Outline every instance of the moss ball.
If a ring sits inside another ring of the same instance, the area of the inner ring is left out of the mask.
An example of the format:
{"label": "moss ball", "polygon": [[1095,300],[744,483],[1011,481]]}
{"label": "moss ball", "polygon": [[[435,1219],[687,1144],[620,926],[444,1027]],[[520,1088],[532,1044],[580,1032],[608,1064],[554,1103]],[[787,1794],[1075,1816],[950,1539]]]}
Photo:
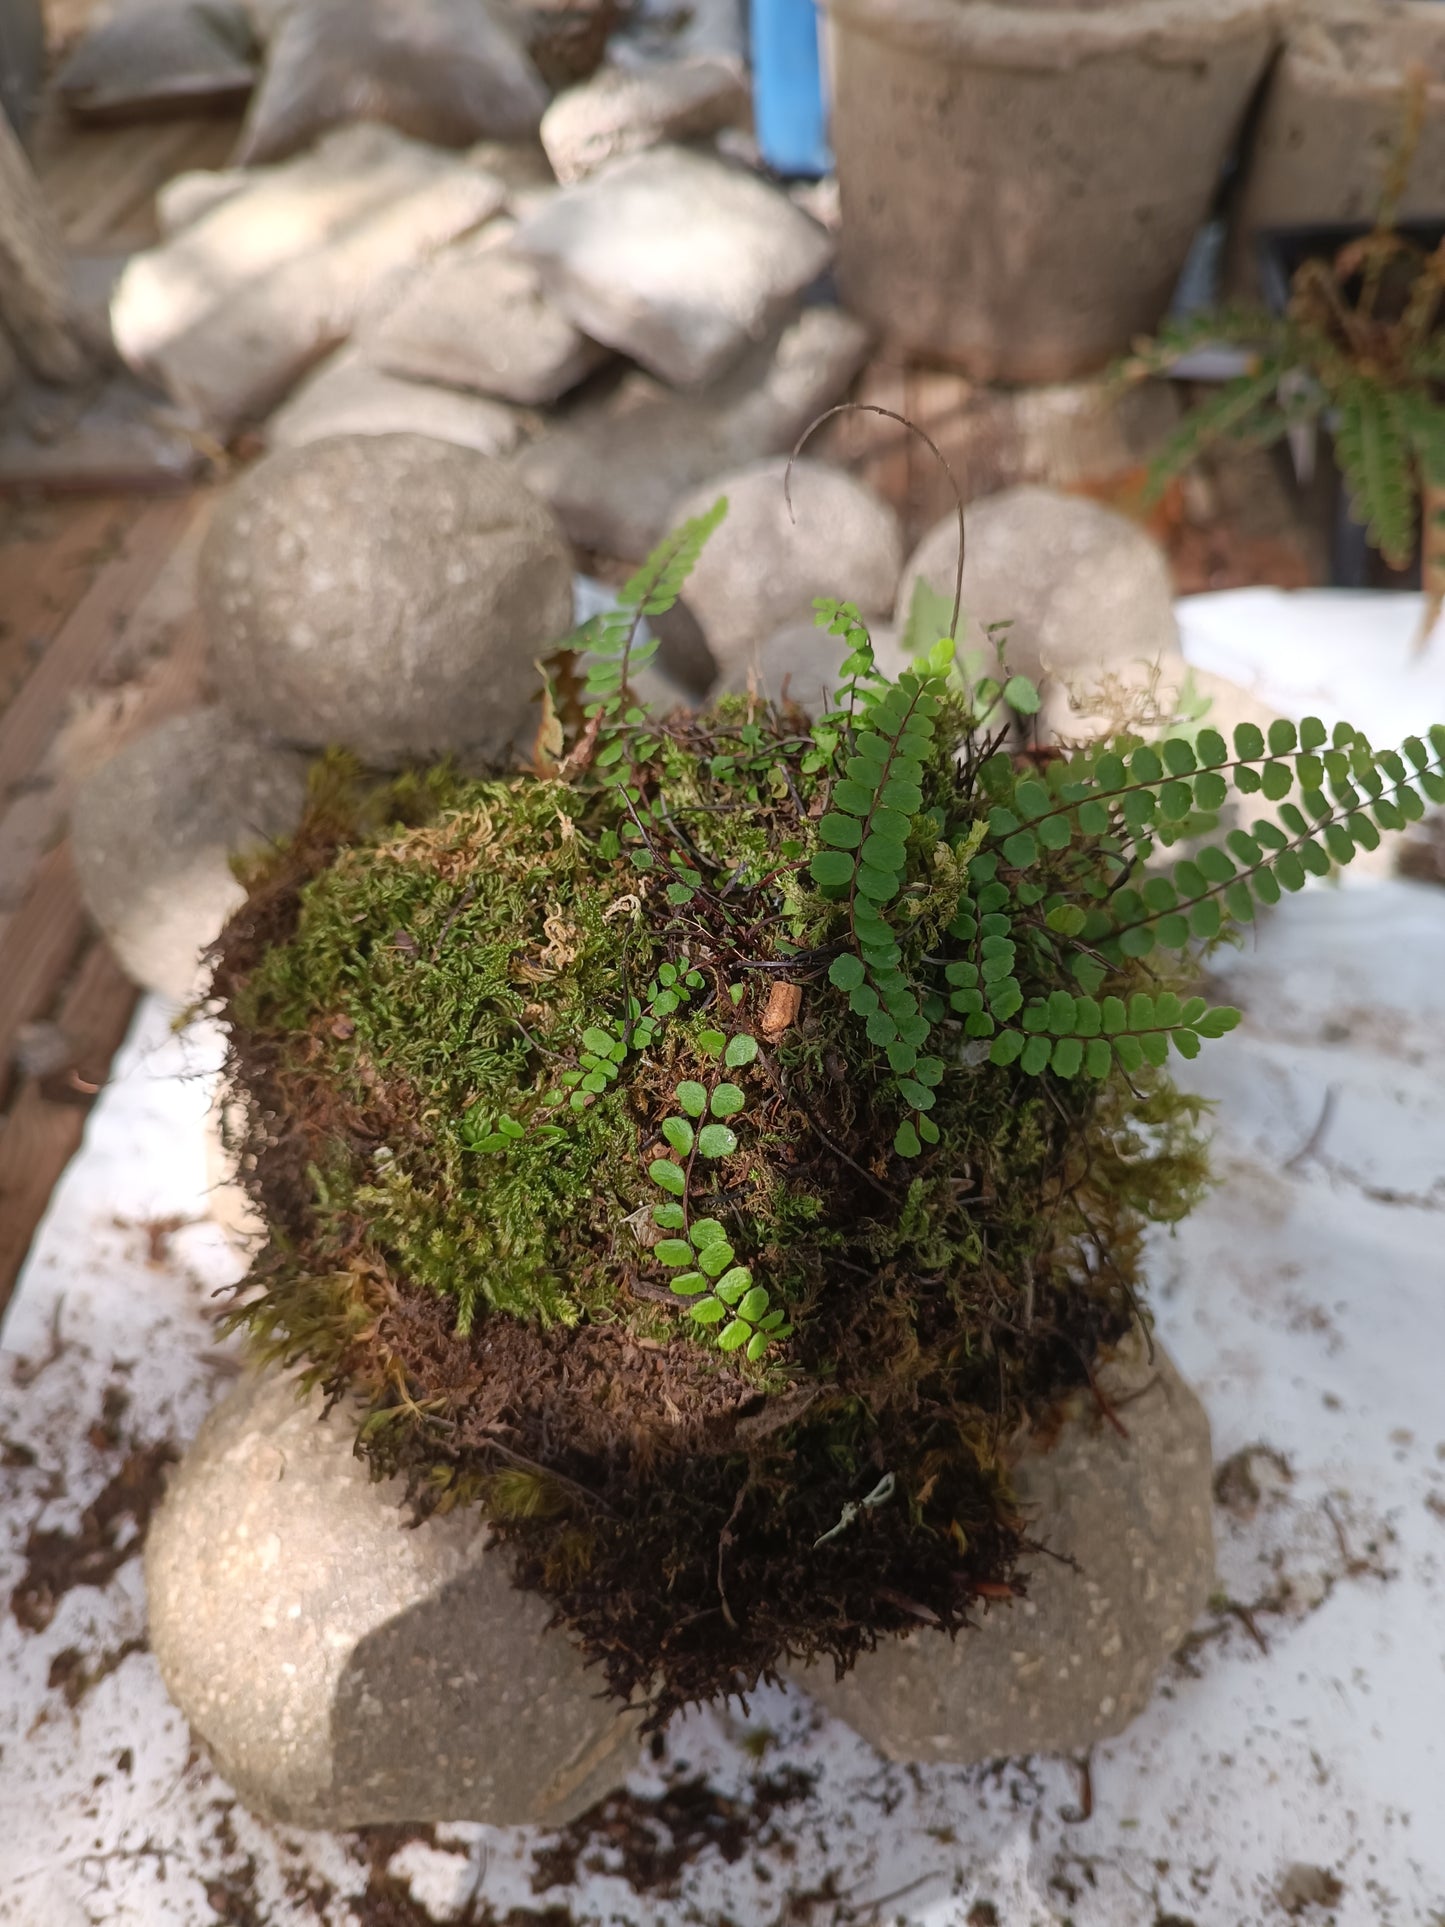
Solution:
{"label": "moss ball", "polygon": [[364,1401],[359,1446],[380,1473],[404,1472],[422,1510],[478,1503],[514,1551],[518,1584],[544,1593],[618,1696],[646,1700],[657,1719],[681,1703],[748,1688],[788,1656],[830,1654],[841,1668],[885,1635],[965,1626],[974,1603],[1013,1586],[1027,1530],[1009,1486],[1010,1457],[1137,1316],[1142,1231],[1189,1208],[1204,1177],[1194,1101],[1177,1095],[1155,1058],[1099,1044],[1100,1013],[1147,989],[1170,1021],[1181,1007],[1158,963],[1090,930],[1113,873],[1105,839],[1019,840],[1019,800],[1065,817],[1064,780],[988,739],[946,677],[920,674],[867,691],[856,709],[812,725],[796,711],[731,697],[705,716],[587,728],[578,715],[533,772],[481,781],[435,769],[371,789],[335,761],[321,766],[301,833],[258,870],[221,946],[216,982],[257,1201],[272,1232],[234,1308],[262,1351]]}

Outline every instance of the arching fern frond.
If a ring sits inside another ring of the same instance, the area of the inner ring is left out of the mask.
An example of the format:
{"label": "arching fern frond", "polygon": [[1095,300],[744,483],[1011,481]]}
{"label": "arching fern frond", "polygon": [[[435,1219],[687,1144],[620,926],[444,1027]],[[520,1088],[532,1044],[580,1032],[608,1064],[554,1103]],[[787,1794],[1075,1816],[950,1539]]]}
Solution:
{"label": "arching fern frond", "polygon": [[615,607],[588,625],[584,638],[588,657],[584,698],[584,712],[612,718],[623,709],[628,675],[656,655],[656,638],[638,645],[635,638],[643,621],[673,609],[705,543],[727,514],[727,498],[722,497],[704,514],[686,520],[667,534],[619,591]]}

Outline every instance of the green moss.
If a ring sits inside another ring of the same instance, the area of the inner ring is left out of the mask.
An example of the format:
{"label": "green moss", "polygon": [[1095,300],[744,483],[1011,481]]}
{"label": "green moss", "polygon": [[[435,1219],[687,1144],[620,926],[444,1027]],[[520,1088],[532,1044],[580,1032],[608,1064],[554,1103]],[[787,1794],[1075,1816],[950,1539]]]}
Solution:
{"label": "green moss", "polygon": [[[431,777],[350,797],[333,768],[294,850],[280,853],[230,934],[221,973],[239,1089],[250,1097],[259,1192],[275,1231],[240,1315],[262,1347],[368,1399],[360,1444],[380,1470],[405,1470],[426,1506],[479,1502],[516,1543],[523,1579],[552,1594],[621,1691],[660,1685],[659,1706],[751,1676],[783,1647],[850,1654],[916,1610],[956,1624],[975,1586],[1006,1579],[1020,1540],[1000,1447],[1024,1416],[1071,1386],[1132,1313],[1141,1226],[1186,1210],[1204,1176],[1191,1105],[1152,1073],[1144,1085],[1041,1083],[993,1067],[959,1041],[932,1111],[942,1148],[913,1168],[891,1151],[899,1101],[888,1062],[823,974],[839,915],[798,863],[826,770],[802,766],[815,747],[782,716],[740,742],[735,706],[706,731],[679,726],[662,757],[677,873],[710,879],[712,901],[668,902],[666,874],[633,866],[630,814],[616,787]],[[726,1073],[746,1095],[738,1154],[692,1174],[690,1210],[714,1217],[790,1318],[795,1336],[754,1363],[708,1349],[652,1256],[650,1163],[679,1081],[719,1077],[704,1032],[767,1034],[769,995],[781,975],[802,983],[799,1016],[748,1065]],[[665,967],[703,983],[596,1095],[575,1087],[590,1026],[623,1023]],[[906,926],[917,956],[935,952],[958,905],[971,826],[924,820],[913,840],[926,875]],[[892,1471],[899,1500],[825,1538],[882,1471]],[[746,1418],[803,1392],[812,1400],[795,1420],[748,1442]],[[954,794],[942,761],[929,786],[941,810]],[[504,1118],[522,1134],[482,1151]],[[736,1562],[719,1592],[718,1545]]]}
{"label": "green moss", "polygon": [[[1141,1316],[1144,1233],[1189,1211],[1206,1181],[1200,1102],[1176,1092],[1166,1071],[1237,1021],[1188,993],[1198,951],[1445,797],[1445,729],[1381,753],[1343,723],[1242,727],[1011,754],[998,707],[1038,708],[1026,682],[969,684],[943,642],[889,684],[853,609],[827,605],[821,619],[843,645],[838,708],[817,722],[742,695],[660,724],[632,706],[627,677],[651,651],[637,622],[668,607],[717,512],[675,532],[585,638],[589,669],[559,658],[529,775],[481,780],[441,767],[370,786],[341,758],[322,763],[298,838],[259,863],[220,947],[215,993],[228,1024],[245,1165],[271,1232],[232,1311],[265,1358],[301,1365],[307,1383],[361,1398],[358,1448],[379,1474],[402,1473],[422,1511],[479,1504],[513,1550],[519,1584],[542,1592],[620,1697],[645,1697],[656,1720],[684,1701],[747,1688],[791,1653],[849,1663],[881,1637],[927,1625],[957,1633],[976,1599],[1013,1591],[1026,1530],[1008,1483],[1013,1452]],[[1272,818],[1214,836],[1229,789],[1270,799]]]}

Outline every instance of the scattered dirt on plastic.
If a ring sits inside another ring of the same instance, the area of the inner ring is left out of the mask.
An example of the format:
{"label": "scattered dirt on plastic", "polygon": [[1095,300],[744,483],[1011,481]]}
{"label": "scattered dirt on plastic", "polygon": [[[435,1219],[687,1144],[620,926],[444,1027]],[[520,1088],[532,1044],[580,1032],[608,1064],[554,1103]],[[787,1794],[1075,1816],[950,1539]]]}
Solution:
{"label": "scattered dirt on plastic", "polygon": [[97,1655],[88,1655],[77,1647],[65,1647],[52,1658],[47,1679],[49,1689],[61,1691],[68,1707],[74,1709],[97,1684],[114,1672],[133,1654],[148,1650],[148,1641],[140,1637],[125,1640],[119,1647]]}
{"label": "scattered dirt on plastic", "polygon": [[1292,1483],[1294,1475],[1289,1460],[1283,1453],[1265,1443],[1257,1442],[1242,1448],[1216,1466],[1213,1488],[1216,1503],[1237,1516],[1248,1518],[1253,1516],[1265,1495],[1262,1476],[1272,1485]]}
{"label": "scattered dirt on plastic", "polygon": [[105,1587],[118,1570],[141,1550],[150,1517],[163,1492],[166,1471],[180,1456],[169,1439],[145,1445],[133,1445],[112,1477],[84,1511],[77,1528],[71,1530],[31,1527],[24,1546],[25,1568],[10,1597],[10,1607],[18,1624],[29,1632],[42,1632],[50,1624],[61,1598],[77,1586]]}
{"label": "scattered dirt on plastic", "polygon": [[[379,1825],[358,1830],[351,1839],[352,1851],[367,1869],[366,1887],[359,1895],[348,1897],[347,1906],[357,1927],[430,1927],[435,1917],[412,1896],[406,1881],[388,1873],[389,1863],[402,1848],[417,1841],[435,1847],[435,1829],[429,1825]],[[474,1910],[462,1917],[482,1924]]]}
{"label": "scattered dirt on plastic", "polygon": [[624,1790],[607,1797],[562,1830],[536,1854],[533,1892],[574,1885],[584,1874],[603,1872],[623,1879],[640,1895],[667,1899],[679,1894],[682,1876],[698,1855],[711,1848],[732,1865],[751,1850],[776,1849],[784,1835],[770,1824],[775,1816],[811,1796],[816,1776],[789,1768],[752,1778],[749,1797],[738,1801],[724,1796],[699,1777],[680,1781],[655,1796],[640,1796]]}
{"label": "scattered dirt on plastic", "polygon": [[146,1241],[146,1262],[151,1268],[158,1269],[166,1264],[170,1256],[171,1240],[174,1233],[198,1221],[181,1213],[142,1221],[135,1227],[144,1233]]}
{"label": "scattered dirt on plastic", "polygon": [[1304,1863],[1295,1863],[1286,1870],[1276,1890],[1276,1898],[1286,1914],[1293,1918],[1300,1918],[1333,1908],[1343,1896],[1344,1886],[1337,1876],[1328,1870]]}

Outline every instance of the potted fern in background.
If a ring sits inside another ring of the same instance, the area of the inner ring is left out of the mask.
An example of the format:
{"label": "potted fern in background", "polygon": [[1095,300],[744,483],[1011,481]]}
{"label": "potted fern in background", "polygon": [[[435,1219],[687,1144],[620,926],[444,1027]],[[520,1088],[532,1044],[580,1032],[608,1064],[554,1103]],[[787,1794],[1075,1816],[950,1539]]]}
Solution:
{"label": "potted fern in background", "polygon": [[1224,345],[1244,350],[1249,365],[1190,411],[1150,466],[1153,495],[1213,446],[1231,440],[1265,448],[1297,430],[1327,429],[1343,493],[1336,514],[1336,574],[1349,586],[1363,586],[1363,567],[1343,561],[1352,523],[1391,571],[1406,571],[1418,557],[1426,604],[1421,643],[1434,627],[1445,593],[1445,227],[1398,226],[1396,216],[1419,135],[1424,97],[1423,76],[1416,76],[1407,94],[1404,127],[1375,223],[1369,228],[1291,230],[1260,237],[1263,277],[1272,307],[1199,313],[1138,344],[1121,372],[1128,381],[1165,373],[1203,347]]}
{"label": "potted fern in background", "polygon": [[[1197,991],[1201,959],[1277,902],[1445,800],[1445,728],[1381,752],[1350,727],[1314,721],[1017,754],[1003,704],[1027,710],[1028,689],[964,675],[946,638],[889,680],[850,605],[819,608],[840,652],[836,703],[817,719],[745,694],[659,720],[635,703],[630,680],[652,654],[641,624],[669,609],[724,503],[670,535],[575,655],[556,658],[530,771],[477,780],[437,767],[373,787],[335,759],[321,766],[301,831],[250,870],[250,896],[221,939],[216,977],[245,1171],[269,1233],[230,1314],[263,1359],[342,1400],[357,1451],[378,1475],[399,1475],[422,1513],[480,1513],[610,1692],[656,1726],[680,1705],[745,1691],[792,1658],[827,1657],[840,1671],[899,1634],[961,1639],[988,1603],[1021,1593],[1031,1530],[1013,1478],[1021,1445],[1046,1452],[1061,1401],[1082,1394],[1122,1436],[1101,1369],[1147,1318],[1142,1255],[1146,1227],[1185,1215],[1208,1182],[1200,1103],[1168,1075],[1238,1021]],[[180,1626],[153,1621],[161,1666],[204,1736],[210,1716],[174,1685]],[[1254,795],[1272,812],[1220,836],[1219,811]],[[151,1562],[179,1557],[163,1514]]]}

